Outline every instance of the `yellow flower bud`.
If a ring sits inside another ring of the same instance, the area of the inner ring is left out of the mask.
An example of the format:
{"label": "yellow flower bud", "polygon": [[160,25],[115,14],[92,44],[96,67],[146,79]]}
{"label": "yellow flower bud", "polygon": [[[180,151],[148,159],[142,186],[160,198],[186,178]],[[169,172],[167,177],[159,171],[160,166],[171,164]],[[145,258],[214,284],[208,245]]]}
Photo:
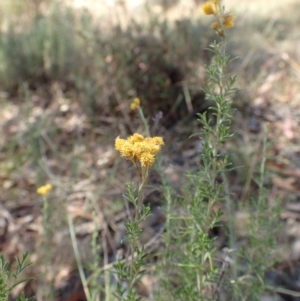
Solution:
{"label": "yellow flower bud", "polygon": [[135,133],[126,140],[130,141],[132,143],[138,142],[142,142],[144,139],[145,138],[141,135],[137,133]]}
{"label": "yellow flower bud", "polygon": [[219,24],[216,22],[215,22],[211,24],[211,28],[216,31],[219,30]]}
{"label": "yellow flower bud", "polygon": [[136,104],[132,102],[130,105],[130,110],[134,111],[137,107],[137,105]]}
{"label": "yellow flower bud", "polygon": [[202,7],[202,10],[204,14],[209,15],[213,15],[215,12],[215,4],[209,1],[207,2],[205,2]]}
{"label": "yellow flower bud", "polygon": [[152,139],[154,144],[158,145],[159,146],[165,145],[164,144],[162,137],[153,137]]}
{"label": "yellow flower bud", "polygon": [[125,140],[118,137],[115,139],[115,148],[117,151],[121,151],[122,147],[123,147],[124,143]]}
{"label": "yellow flower bud", "polygon": [[226,14],[223,18],[223,24],[225,28],[230,28],[234,26],[234,19],[233,15],[229,14]]}
{"label": "yellow flower bud", "polygon": [[43,186],[42,186],[37,189],[37,193],[40,195],[45,195],[52,189],[52,185],[51,184],[47,184]]}
{"label": "yellow flower bud", "polygon": [[137,97],[135,97],[132,101],[130,105],[130,109],[133,110],[134,110],[138,107],[140,106],[140,99]]}
{"label": "yellow flower bud", "polygon": [[140,104],[140,99],[137,97],[136,96],[133,100],[133,104],[134,102],[138,107]]}

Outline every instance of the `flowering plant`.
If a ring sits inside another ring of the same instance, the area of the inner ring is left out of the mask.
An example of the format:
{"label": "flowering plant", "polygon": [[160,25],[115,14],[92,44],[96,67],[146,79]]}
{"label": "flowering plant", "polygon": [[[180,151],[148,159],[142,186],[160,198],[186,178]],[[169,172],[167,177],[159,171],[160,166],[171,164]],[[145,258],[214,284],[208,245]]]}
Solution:
{"label": "flowering plant", "polygon": [[[145,137],[139,133],[135,133],[126,139],[118,137],[115,140],[115,149],[120,152],[121,156],[126,159],[132,161],[139,176],[139,186],[137,196],[132,184],[126,184],[127,190],[126,199],[134,205],[135,213],[133,217],[129,216],[129,220],[125,225],[127,232],[128,241],[130,248],[130,255],[127,259],[127,265],[119,259],[114,265],[118,279],[117,293],[116,295],[119,300],[135,301],[139,300],[134,289],[134,285],[138,282],[140,277],[145,272],[141,269],[145,265],[144,260],[146,254],[144,248],[139,241],[141,231],[140,228],[140,223],[150,215],[150,207],[143,204],[142,192],[148,176],[148,169],[154,164],[156,155],[164,144],[162,137]],[[141,119],[145,125],[147,133],[149,132],[149,128],[140,106],[140,101],[136,97],[129,107],[133,110],[137,108],[140,112]],[[124,281],[126,285],[124,289]]]}

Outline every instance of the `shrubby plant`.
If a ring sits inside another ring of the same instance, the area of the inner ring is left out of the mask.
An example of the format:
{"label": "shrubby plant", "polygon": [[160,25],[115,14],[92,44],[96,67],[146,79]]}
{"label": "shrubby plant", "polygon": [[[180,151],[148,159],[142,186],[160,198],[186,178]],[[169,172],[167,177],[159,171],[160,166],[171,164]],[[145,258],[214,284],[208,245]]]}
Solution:
{"label": "shrubby plant", "polygon": [[[0,254],[0,301],[8,301],[9,295],[15,287],[21,283],[28,281],[28,279],[20,279],[21,275],[24,270],[30,266],[30,263],[26,263],[29,254],[26,251],[21,258],[22,259],[16,258],[16,264],[15,269],[12,267],[10,267],[10,263],[4,259],[4,255]],[[17,297],[17,301],[33,301],[35,298],[27,298],[23,295]]]}
{"label": "shrubby plant", "polygon": [[[144,273],[145,261],[146,254],[144,247],[140,242],[140,237],[141,231],[140,226],[141,222],[147,218],[150,214],[150,207],[143,204],[143,192],[148,176],[149,169],[154,163],[156,154],[159,152],[164,143],[162,137],[145,137],[137,133],[135,133],[126,139],[116,138],[115,143],[116,150],[120,152],[121,156],[129,160],[134,164],[139,180],[138,190],[135,188],[133,183],[126,183],[127,193],[125,196],[127,202],[132,204],[134,208],[134,213],[125,224],[130,252],[128,257],[124,261],[119,259],[114,265],[118,281],[117,283],[116,296],[118,300],[134,301],[142,299],[136,295],[135,286],[138,282]],[[136,97],[130,106],[133,110],[137,108],[143,118],[143,113],[140,107],[140,102]],[[148,126],[145,131],[149,131]]]}
{"label": "shrubby plant", "polygon": [[268,273],[273,274],[272,270],[277,260],[276,256],[272,256],[277,245],[281,230],[281,224],[278,222],[280,214],[280,204],[279,200],[275,200],[271,205],[268,199],[268,192],[265,186],[267,175],[265,168],[265,164],[267,157],[267,149],[268,143],[267,139],[268,131],[268,125],[265,125],[259,138],[259,144],[261,147],[260,157],[261,156],[260,162],[254,175],[253,181],[258,186],[257,195],[250,195],[249,204],[240,206],[240,210],[244,211],[245,216],[244,220],[245,226],[245,232],[247,239],[239,243],[235,258],[236,261],[235,266],[232,297],[238,300],[261,300],[261,297],[264,292],[273,293],[277,291],[278,287],[272,287],[274,283],[265,277]]}
{"label": "shrubby plant", "polygon": [[202,8],[205,15],[212,15],[215,20],[211,26],[219,37],[221,41],[212,43],[209,50],[214,54],[210,65],[206,67],[208,80],[204,88],[206,99],[216,104],[210,109],[213,111],[212,118],[208,117],[207,113],[199,114],[199,121],[202,126],[200,137],[202,144],[199,166],[199,171],[195,174],[188,174],[189,184],[185,198],[181,200],[182,207],[186,208],[184,214],[175,215],[170,212],[167,222],[169,225],[167,230],[172,234],[167,234],[166,251],[163,256],[168,256],[169,260],[164,260],[165,269],[171,276],[167,277],[163,272],[164,282],[164,291],[160,294],[163,301],[166,295],[168,300],[218,300],[224,271],[216,261],[216,249],[211,231],[219,226],[222,213],[220,203],[227,203],[227,213],[230,213],[230,201],[226,189],[226,182],[221,180],[230,168],[231,163],[228,155],[220,150],[226,141],[231,138],[230,127],[232,116],[232,105],[231,96],[235,91],[234,84],[236,78],[227,73],[227,66],[230,60],[226,52],[227,34],[226,30],[234,25],[232,13],[227,13],[220,0],[213,0],[205,3]]}
{"label": "shrubby plant", "polygon": [[[269,255],[274,248],[278,234],[278,227],[274,226],[274,220],[278,220],[278,206],[269,207],[266,196],[265,181],[266,140],[267,135],[265,131],[262,144],[261,161],[257,177],[253,179],[258,187],[258,193],[245,208],[249,214],[246,224],[247,241],[241,244],[235,235],[236,231],[234,223],[235,216],[228,183],[227,176],[232,169],[230,157],[224,150],[225,143],[234,136],[230,133],[230,127],[233,116],[232,101],[231,97],[236,90],[234,86],[236,79],[227,72],[227,68],[230,58],[226,53],[227,39],[227,28],[234,27],[234,19],[232,13],[226,12],[221,0],[210,0],[203,5],[203,12],[214,17],[215,21],[210,25],[219,37],[219,41],[212,43],[209,49],[213,54],[212,61],[206,68],[208,79],[204,87],[204,91],[208,100],[216,105],[210,108],[213,112],[211,119],[207,113],[198,115],[202,128],[200,135],[202,146],[198,172],[187,175],[189,182],[183,198],[179,196],[175,198],[170,196],[170,189],[164,187],[167,204],[167,212],[166,231],[164,238],[166,249],[162,256],[162,268],[159,274],[162,285],[158,290],[159,300],[260,300],[263,293],[267,288],[264,277],[266,270],[274,264],[274,259],[270,260]],[[227,247],[220,252],[213,235],[213,231],[222,227],[227,239],[226,243]],[[172,211],[174,198],[184,210],[176,214]],[[227,223],[223,223],[222,216],[225,212]],[[268,218],[262,215],[268,211]]]}

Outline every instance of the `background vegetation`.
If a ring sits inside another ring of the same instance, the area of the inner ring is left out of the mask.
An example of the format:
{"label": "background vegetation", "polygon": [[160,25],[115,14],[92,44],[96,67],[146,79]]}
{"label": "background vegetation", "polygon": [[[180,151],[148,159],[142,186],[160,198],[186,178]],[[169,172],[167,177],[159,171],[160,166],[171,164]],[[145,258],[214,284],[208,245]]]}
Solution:
{"label": "background vegetation", "polygon": [[[201,14],[201,1],[151,1],[138,5],[129,0],[110,6],[103,1],[87,2],[85,8],[74,1],[13,0],[0,2],[0,186],[0,249],[9,262],[29,249],[29,260],[32,264],[26,271],[31,280],[16,287],[14,295],[24,292],[27,297],[36,296],[37,300],[79,300],[84,297],[68,232],[66,212],[72,217],[84,268],[96,277],[90,282],[105,288],[109,277],[99,267],[109,267],[117,251],[127,250],[123,243],[126,211],[122,197],[125,182],[136,180],[133,167],[119,158],[114,148],[114,138],[142,131],[143,126],[137,114],[130,111],[129,106],[134,97],[139,97],[154,134],[165,137],[160,162],[150,175],[145,202],[150,205],[152,216],[143,225],[143,243],[150,246],[147,271],[137,290],[147,300],[156,300],[159,275],[153,273],[154,266],[182,258],[180,251],[171,258],[163,257],[161,251],[169,243],[173,252],[185,243],[177,218],[184,217],[188,193],[194,189],[185,174],[197,172],[202,145],[199,136],[201,126],[197,119],[197,113],[213,114],[209,108],[215,104],[206,100],[202,90],[206,81],[205,66],[210,63],[212,54],[206,49],[215,38],[208,19]],[[233,164],[226,181],[230,200],[230,211],[222,207],[216,209],[225,211],[220,225],[212,229],[210,234],[217,252],[215,260],[224,264],[224,247],[230,247],[229,264],[234,266],[222,281],[222,295],[228,300],[298,300],[299,288],[299,180],[300,176],[299,145],[300,137],[298,132],[300,108],[299,71],[299,24],[299,2],[291,0],[266,2],[261,0],[246,2],[228,0],[223,3],[236,14],[236,27],[230,31],[229,55],[237,58],[229,64],[229,71],[237,76],[238,91],[233,96],[234,115],[230,130],[236,134],[218,151],[229,155]],[[176,291],[183,275],[170,267],[171,289]],[[54,187],[45,198],[38,196],[35,189],[49,181]],[[163,242],[159,238],[166,221],[168,226]],[[166,286],[162,299],[170,289],[170,281]],[[181,300],[179,295],[170,300]]]}

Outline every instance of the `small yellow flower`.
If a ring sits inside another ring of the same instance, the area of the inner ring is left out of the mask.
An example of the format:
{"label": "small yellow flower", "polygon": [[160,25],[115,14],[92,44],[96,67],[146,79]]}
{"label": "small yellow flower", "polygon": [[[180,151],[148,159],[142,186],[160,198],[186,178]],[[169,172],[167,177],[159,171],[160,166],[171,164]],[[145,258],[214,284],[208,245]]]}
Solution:
{"label": "small yellow flower", "polygon": [[165,145],[164,144],[162,137],[153,137],[152,140],[153,138],[153,143],[159,146]]}
{"label": "small yellow flower", "polygon": [[127,140],[125,140],[120,150],[118,151],[120,151],[121,155],[127,159],[134,160],[135,162],[135,155],[133,147],[133,143],[131,143]]}
{"label": "small yellow flower", "polygon": [[224,32],[222,28],[221,28],[217,22],[215,22],[211,24],[211,28],[215,31],[218,36],[224,37]]}
{"label": "small yellow flower", "polygon": [[202,10],[204,14],[209,15],[213,15],[215,12],[215,4],[213,3],[214,2],[208,1],[204,3],[202,7]]}
{"label": "small yellow flower", "polygon": [[125,140],[118,137],[115,139],[115,149],[119,151],[121,151],[122,148],[124,144]]}
{"label": "small yellow flower", "polygon": [[131,110],[135,110],[136,108],[140,106],[140,99],[137,97],[135,97],[132,102],[131,101],[130,108]]}
{"label": "small yellow flower", "polygon": [[37,189],[37,193],[40,195],[45,195],[52,189],[52,185],[51,184],[47,184],[43,186],[42,186]]}
{"label": "small yellow flower", "polygon": [[161,147],[157,145],[152,142],[153,143],[145,142],[144,143],[144,148],[145,152],[149,153],[153,155],[155,155],[159,152],[160,148]]}
{"label": "small yellow flower", "polygon": [[136,108],[137,107],[135,103],[132,102],[130,105],[130,110],[134,111]]}
{"label": "small yellow flower", "polygon": [[134,133],[133,135],[128,138],[128,142],[129,141],[133,143],[138,142],[142,142],[144,139],[145,138],[141,135],[137,133]]}
{"label": "small yellow flower", "polygon": [[144,142],[136,142],[135,144],[134,142],[133,148],[133,152],[138,159],[140,155],[145,151],[144,146]]}
{"label": "small yellow flower", "polygon": [[146,152],[142,154],[139,159],[140,162],[142,167],[149,168],[154,163],[155,159],[154,155]]}
{"label": "small yellow flower", "polygon": [[215,31],[219,30],[219,24],[216,22],[215,22],[211,24],[211,28],[215,30]]}
{"label": "small yellow flower", "polygon": [[140,99],[137,97],[136,96],[133,100],[133,104],[134,102],[138,107],[140,104]]}
{"label": "small yellow flower", "polygon": [[234,26],[234,19],[233,15],[229,14],[226,14],[223,18],[223,24],[225,28],[230,28]]}

